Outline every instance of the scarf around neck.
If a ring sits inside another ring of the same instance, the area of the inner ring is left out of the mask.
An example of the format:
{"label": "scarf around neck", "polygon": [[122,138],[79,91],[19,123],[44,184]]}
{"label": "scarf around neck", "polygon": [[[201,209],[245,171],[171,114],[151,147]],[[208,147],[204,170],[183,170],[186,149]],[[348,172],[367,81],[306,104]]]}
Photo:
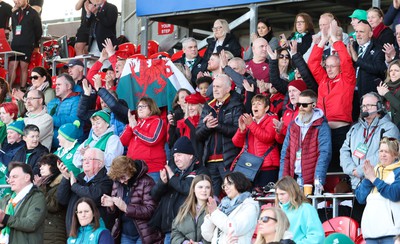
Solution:
{"label": "scarf around neck", "polygon": [[382,23],[380,23],[373,31],[373,37],[376,39],[378,39],[381,33],[387,28],[389,28]]}
{"label": "scarf around neck", "polygon": [[224,213],[227,215],[228,215],[233,211],[248,198],[252,197],[250,192],[244,192],[242,193],[241,193],[235,198],[231,200],[231,199],[227,197],[227,196],[223,198],[219,206],[219,209]]}

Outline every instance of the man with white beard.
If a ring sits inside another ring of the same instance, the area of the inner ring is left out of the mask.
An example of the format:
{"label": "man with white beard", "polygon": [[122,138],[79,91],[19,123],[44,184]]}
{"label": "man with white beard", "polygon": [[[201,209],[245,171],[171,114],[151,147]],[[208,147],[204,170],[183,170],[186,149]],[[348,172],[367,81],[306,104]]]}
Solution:
{"label": "man with white beard", "polygon": [[317,96],[313,90],[304,90],[300,95],[297,105],[299,109],[298,115],[288,128],[284,143],[281,151],[280,170],[280,178],[288,175],[296,179],[304,184],[314,184],[314,180],[318,179],[321,184],[325,183],[326,174],[332,154],[331,144],[331,131],[326,119],[321,109],[316,108]]}

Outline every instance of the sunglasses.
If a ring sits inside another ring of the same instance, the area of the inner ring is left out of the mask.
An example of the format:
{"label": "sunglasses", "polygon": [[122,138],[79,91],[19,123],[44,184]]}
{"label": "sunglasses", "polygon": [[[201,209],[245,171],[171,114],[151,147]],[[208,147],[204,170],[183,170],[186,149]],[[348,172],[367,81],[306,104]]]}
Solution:
{"label": "sunglasses", "polygon": [[272,217],[266,216],[262,216],[264,217],[260,217],[259,220],[260,221],[264,223],[267,223],[270,219],[275,221],[276,223],[277,221],[277,219]]}
{"label": "sunglasses", "polygon": [[300,107],[306,108],[311,104],[313,104],[313,102],[309,102],[311,103],[297,103],[297,106]]}
{"label": "sunglasses", "polygon": [[38,76],[34,75],[36,76],[30,76],[29,79],[33,79],[36,80],[40,77]]}
{"label": "sunglasses", "polygon": [[284,55],[280,54],[279,57],[281,59],[289,59],[290,57],[290,55]]}

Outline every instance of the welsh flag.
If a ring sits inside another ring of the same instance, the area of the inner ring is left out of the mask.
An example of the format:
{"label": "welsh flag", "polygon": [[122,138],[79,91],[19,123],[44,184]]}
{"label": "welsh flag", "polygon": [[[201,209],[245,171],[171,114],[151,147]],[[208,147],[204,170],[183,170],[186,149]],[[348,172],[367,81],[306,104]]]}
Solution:
{"label": "welsh flag", "polygon": [[132,110],[136,110],[136,105],[141,97],[145,96],[152,97],[160,108],[161,107],[168,106],[168,110],[172,110],[172,101],[177,91],[181,88],[185,88],[194,93],[195,91],[183,74],[176,67],[169,59],[168,61],[161,59],[149,59],[145,60],[141,59],[128,59],[125,65],[116,91],[120,99],[124,99],[128,104],[128,107]]}

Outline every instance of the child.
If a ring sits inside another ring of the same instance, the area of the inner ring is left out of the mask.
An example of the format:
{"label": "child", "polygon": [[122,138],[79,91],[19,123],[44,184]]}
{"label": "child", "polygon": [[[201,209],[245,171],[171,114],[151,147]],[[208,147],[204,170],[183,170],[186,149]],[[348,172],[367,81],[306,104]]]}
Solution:
{"label": "child", "polygon": [[212,78],[208,76],[204,76],[199,78],[196,80],[197,89],[203,97],[207,100],[209,99],[206,94],[206,92],[208,88],[212,82]]}

